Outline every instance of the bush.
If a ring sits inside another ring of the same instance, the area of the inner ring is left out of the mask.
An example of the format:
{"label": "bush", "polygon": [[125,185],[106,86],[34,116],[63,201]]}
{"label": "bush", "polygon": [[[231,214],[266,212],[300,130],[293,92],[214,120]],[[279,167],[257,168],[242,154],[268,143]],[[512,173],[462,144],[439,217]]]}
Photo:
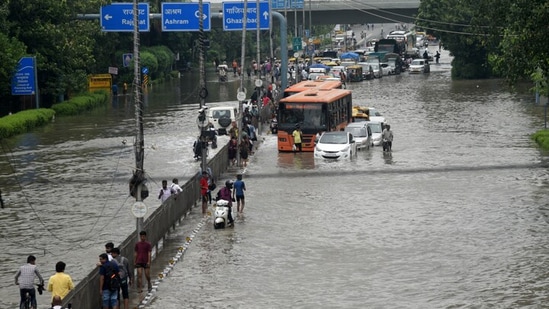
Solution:
{"label": "bush", "polygon": [[79,96],[73,98],[67,101],[55,104],[52,107],[56,114],[62,116],[73,115],[77,115],[105,104],[108,100],[109,96],[108,92],[104,90],[100,90],[93,93],[89,93]]}
{"label": "bush", "polygon": [[6,138],[20,134],[29,132],[30,131],[37,127],[42,126],[50,122],[55,115],[55,111],[51,109],[41,108],[42,109],[25,110],[12,115],[10,115],[0,118],[0,138]]}
{"label": "bush", "polygon": [[8,138],[20,134],[29,132],[38,127],[43,126],[49,123],[55,115],[76,115],[107,103],[110,97],[108,92],[104,90],[100,90],[93,93],[89,93],[79,96],[67,101],[53,105],[51,109],[44,108],[38,109],[26,110],[0,118],[0,138]]}
{"label": "bush", "polygon": [[549,130],[545,129],[537,132],[532,135],[532,139],[539,145],[541,149],[545,150],[549,150]]}

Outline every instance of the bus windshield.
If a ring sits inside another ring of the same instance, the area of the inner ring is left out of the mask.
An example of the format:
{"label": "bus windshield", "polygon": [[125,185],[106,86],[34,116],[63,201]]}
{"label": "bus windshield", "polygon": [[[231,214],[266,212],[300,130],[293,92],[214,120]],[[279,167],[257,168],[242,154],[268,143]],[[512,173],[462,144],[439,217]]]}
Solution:
{"label": "bus windshield", "polygon": [[313,126],[313,127],[326,125],[326,120],[322,111],[322,105],[316,104],[285,103],[284,103],[279,107],[280,111],[280,115],[279,124],[301,124],[305,127]]}

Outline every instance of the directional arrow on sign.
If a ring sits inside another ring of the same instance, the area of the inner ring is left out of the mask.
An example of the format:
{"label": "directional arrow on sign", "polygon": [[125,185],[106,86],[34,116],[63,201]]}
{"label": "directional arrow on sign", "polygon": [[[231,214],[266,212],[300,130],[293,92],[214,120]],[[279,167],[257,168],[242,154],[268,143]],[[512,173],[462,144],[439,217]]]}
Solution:
{"label": "directional arrow on sign", "polygon": [[[113,3],[110,5],[102,6],[100,10],[100,16],[103,16],[100,20],[102,31],[109,32],[132,32],[134,27],[133,12],[134,14],[133,3]],[[138,3],[138,25],[139,31],[150,31],[149,14],[149,3]]]}
{"label": "directional arrow on sign", "polygon": [[210,3],[202,3],[202,18],[200,16],[200,7],[198,3],[167,2],[162,4],[162,31],[200,31],[199,26],[201,19],[203,20],[203,30],[208,31],[211,29],[211,24],[209,16],[204,13],[210,13]]}
{"label": "directional arrow on sign", "polygon": [[[195,17],[199,18],[200,13],[201,12],[197,10],[195,13]],[[202,18],[203,20],[207,19],[208,16],[207,15],[203,13]]]}

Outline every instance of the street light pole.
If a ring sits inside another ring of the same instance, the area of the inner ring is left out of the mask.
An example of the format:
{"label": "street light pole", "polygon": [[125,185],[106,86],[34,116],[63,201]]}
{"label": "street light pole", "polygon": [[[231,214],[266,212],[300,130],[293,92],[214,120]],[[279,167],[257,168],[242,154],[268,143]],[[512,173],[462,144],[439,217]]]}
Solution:
{"label": "street light pole", "polygon": [[205,40],[204,36],[203,21],[203,1],[199,0],[199,52],[200,82],[200,90],[199,94],[200,98],[200,113],[199,117],[203,119],[198,119],[203,123],[200,127],[200,131],[199,144],[201,148],[201,171],[207,171],[207,155],[208,141],[206,135],[206,129],[208,128],[207,121],[205,117],[205,111],[206,109],[205,100],[208,95],[208,92],[206,88],[205,77],[205,68],[204,53],[205,46],[204,42]]}
{"label": "street light pole", "polygon": [[[135,106],[136,128],[135,155],[136,165],[132,179],[130,181],[130,193],[135,193],[136,203],[142,202],[142,193],[146,188],[144,184],[145,179],[144,170],[144,145],[143,112],[143,104],[141,96],[140,61],[139,50],[139,27],[137,22],[134,22],[133,29],[134,48],[133,52],[134,68],[134,81],[133,85],[134,89],[134,102]],[[136,217],[136,227],[138,238],[139,236],[139,232],[143,230],[143,217]],[[138,21],[138,5],[137,0],[133,0],[133,20]]]}

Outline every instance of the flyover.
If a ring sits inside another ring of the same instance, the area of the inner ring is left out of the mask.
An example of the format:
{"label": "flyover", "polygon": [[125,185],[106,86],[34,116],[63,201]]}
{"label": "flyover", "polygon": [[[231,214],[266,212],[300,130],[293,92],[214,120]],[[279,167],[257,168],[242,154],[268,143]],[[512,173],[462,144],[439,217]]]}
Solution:
{"label": "flyover", "polygon": [[[293,9],[273,9],[286,17],[288,26],[300,25],[304,24],[307,29],[309,25],[332,24],[359,24],[372,23],[376,24],[389,23],[413,23],[418,11],[420,0],[327,0],[301,0],[302,8]],[[209,1],[211,8],[210,12],[213,16],[222,12],[222,0]],[[212,19],[212,26],[220,27],[221,19]],[[293,6],[291,2],[299,0],[282,0],[287,2],[286,8]],[[255,2],[252,0],[248,2]]]}

